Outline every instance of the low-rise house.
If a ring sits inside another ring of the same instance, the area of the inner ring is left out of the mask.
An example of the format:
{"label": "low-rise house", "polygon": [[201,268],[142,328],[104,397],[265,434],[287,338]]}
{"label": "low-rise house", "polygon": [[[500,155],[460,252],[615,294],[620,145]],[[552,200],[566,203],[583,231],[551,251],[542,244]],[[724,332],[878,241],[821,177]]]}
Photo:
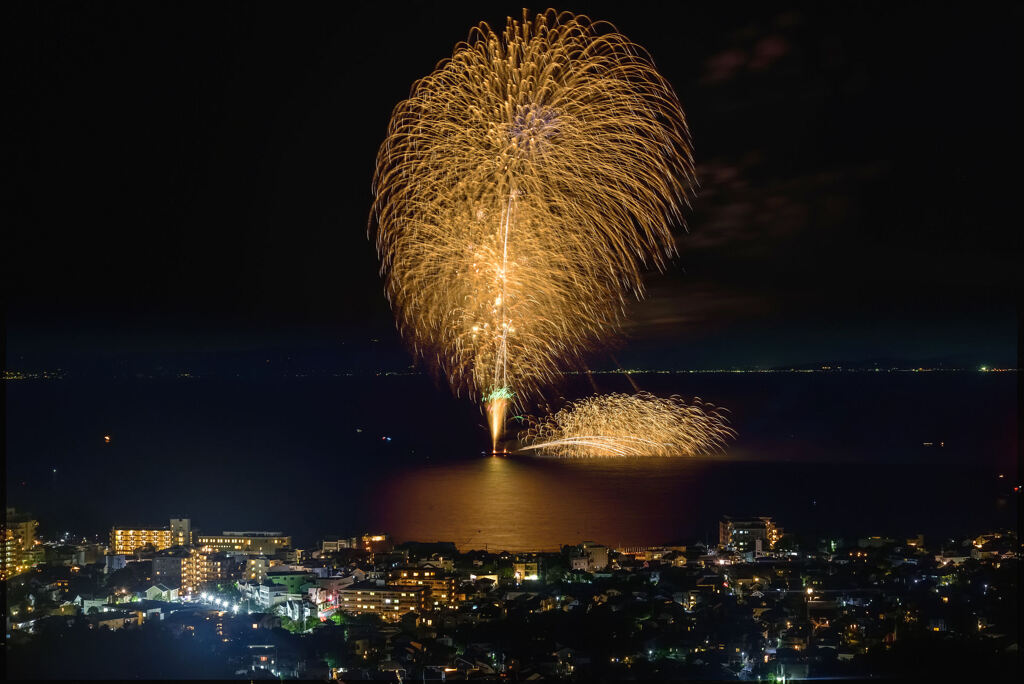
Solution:
{"label": "low-rise house", "polygon": [[145,617],[145,613],[141,611],[119,611],[102,612],[92,615],[87,618],[91,628],[116,630],[132,626],[138,626],[144,623]]}
{"label": "low-rise house", "polygon": [[249,670],[253,672],[264,672],[276,674],[277,670],[277,650],[276,646],[268,644],[252,644],[247,647],[248,651]]}
{"label": "low-rise house", "polygon": [[170,588],[162,584],[154,584],[143,592],[141,597],[147,600],[156,601],[173,602],[178,600],[178,588]]}
{"label": "low-rise house", "polygon": [[256,600],[257,605],[265,609],[270,609],[288,600],[290,593],[287,587],[273,583],[265,583],[258,585]]}
{"label": "low-rise house", "polygon": [[265,581],[261,583],[251,581],[247,582],[239,582],[238,587],[242,599],[251,605],[265,610],[269,610],[287,600],[290,593],[287,587]]}
{"label": "low-rise house", "polygon": [[318,611],[316,606],[301,598],[290,598],[276,607],[277,612],[281,615],[289,618],[297,622],[303,622],[309,617],[317,615]]}
{"label": "low-rise house", "polygon": [[431,555],[429,559],[420,560],[417,565],[422,568],[435,568],[441,571],[450,573],[454,571],[454,558],[449,554],[444,555],[435,553]]}
{"label": "low-rise house", "polygon": [[91,612],[100,612],[105,605],[115,603],[115,598],[110,595],[78,594],[71,602],[78,606],[82,614],[88,614]]}

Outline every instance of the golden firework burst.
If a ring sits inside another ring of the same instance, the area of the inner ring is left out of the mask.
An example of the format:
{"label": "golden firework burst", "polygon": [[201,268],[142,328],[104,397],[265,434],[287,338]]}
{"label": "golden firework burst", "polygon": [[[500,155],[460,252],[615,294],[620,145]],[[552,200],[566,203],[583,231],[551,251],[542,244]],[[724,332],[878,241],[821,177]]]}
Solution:
{"label": "golden firework burst", "polygon": [[533,451],[543,455],[566,457],[683,456],[711,455],[723,449],[727,440],[736,437],[721,409],[696,399],[690,403],[677,396],[660,398],[645,392],[632,395],[615,393],[590,397],[576,401],[556,413],[534,421],[524,433],[522,451]]}
{"label": "golden firework burst", "polygon": [[374,183],[375,238],[387,292],[402,333],[420,355],[446,377],[455,391],[486,401],[491,396],[520,403],[535,396],[561,372],[619,329],[628,297],[643,297],[642,268],[663,266],[675,251],[670,226],[680,222],[694,178],[689,132],[678,98],[645,51],[605,23],[552,9],[531,18],[524,9],[522,20],[509,19],[500,34],[483,22],[434,71],[414,84],[409,98],[396,106],[378,155]]}

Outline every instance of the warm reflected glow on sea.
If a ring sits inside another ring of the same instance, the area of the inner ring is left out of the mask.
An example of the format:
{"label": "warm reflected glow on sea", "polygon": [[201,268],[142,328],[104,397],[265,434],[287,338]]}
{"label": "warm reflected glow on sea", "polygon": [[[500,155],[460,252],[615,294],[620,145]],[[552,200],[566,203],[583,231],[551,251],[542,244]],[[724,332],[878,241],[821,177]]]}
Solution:
{"label": "warm reflected glow on sea", "polygon": [[399,541],[451,541],[463,550],[487,548],[492,551],[556,550],[561,545],[590,540],[616,547],[716,541],[720,516],[771,515],[785,528],[804,534],[865,534],[864,530],[906,535],[958,529],[965,509],[984,519],[1008,519],[1013,507],[992,471],[960,465],[937,468],[916,464],[816,463],[719,459],[622,459],[564,460],[523,457],[481,457],[477,459],[413,466],[379,475],[376,484],[363,493],[358,515],[374,529],[389,532]]}
{"label": "warm reflected glow on sea", "polygon": [[693,495],[703,463],[696,461],[648,459],[612,460],[558,460],[523,457],[482,457],[477,460],[442,463],[395,473],[385,486],[381,501],[390,503],[377,512],[382,527],[399,539],[454,541],[459,548],[486,548],[497,550],[557,549],[560,545],[593,539],[608,544],[661,544],[685,532],[693,532],[696,510]]}

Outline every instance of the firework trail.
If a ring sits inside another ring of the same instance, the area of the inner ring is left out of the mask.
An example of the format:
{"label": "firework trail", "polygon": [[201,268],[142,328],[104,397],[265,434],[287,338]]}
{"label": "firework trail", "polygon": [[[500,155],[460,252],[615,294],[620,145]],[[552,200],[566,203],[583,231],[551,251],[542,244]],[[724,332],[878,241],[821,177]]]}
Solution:
{"label": "firework trail", "polygon": [[642,268],[661,268],[676,251],[669,227],[679,222],[694,176],[689,134],[678,98],[644,51],[603,22],[550,10],[531,18],[525,10],[521,22],[510,18],[500,34],[482,22],[434,71],[414,84],[409,98],[395,106],[374,176],[376,244],[388,295],[400,330],[418,355],[446,377],[456,392],[485,402],[495,444],[503,429],[506,407],[538,396],[564,369],[579,364],[582,354],[618,331],[628,297],[643,297]]}
{"label": "firework trail", "polygon": [[642,392],[631,395],[617,393],[593,396],[576,401],[554,414],[534,422],[524,433],[522,451],[535,451],[541,454],[560,457],[689,456],[711,455],[723,449],[727,440],[735,436],[722,410],[697,399],[689,404],[679,397],[661,398]]}

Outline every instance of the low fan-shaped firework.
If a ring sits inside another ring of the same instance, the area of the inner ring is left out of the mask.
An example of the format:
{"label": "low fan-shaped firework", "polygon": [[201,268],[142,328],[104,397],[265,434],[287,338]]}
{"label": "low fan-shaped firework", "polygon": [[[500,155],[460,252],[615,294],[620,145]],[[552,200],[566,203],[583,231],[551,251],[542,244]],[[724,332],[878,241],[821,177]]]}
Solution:
{"label": "low fan-shaped firework", "polygon": [[723,449],[727,440],[735,436],[721,409],[696,399],[689,403],[677,396],[660,398],[645,392],[632,395],[616,393],[585,398],[535,423],[524,434],[522,451],[532,451],[543,455],[563,457],[611,457],[644,456],[669,457],[710,455]]}
{"label": "low fan-shaped firework", "polygon": [[415,83],[409,98],[397,105],[378,155],[374,181],[376,244],[389,298],[404,336],[447,378],[454,390],[487,402],[495,441],[500,436],[507,404],[522,405],[620,328],[628,296],[643,296],[642,269],[663,266],[676,251],[670,227],[680,224],[694,176],[689,131],[677,96],[645,51],[605,23],[552,9],[531,17],[525,10],[521,22],[510,18],[502,31],[481,23],[433,72]]}

